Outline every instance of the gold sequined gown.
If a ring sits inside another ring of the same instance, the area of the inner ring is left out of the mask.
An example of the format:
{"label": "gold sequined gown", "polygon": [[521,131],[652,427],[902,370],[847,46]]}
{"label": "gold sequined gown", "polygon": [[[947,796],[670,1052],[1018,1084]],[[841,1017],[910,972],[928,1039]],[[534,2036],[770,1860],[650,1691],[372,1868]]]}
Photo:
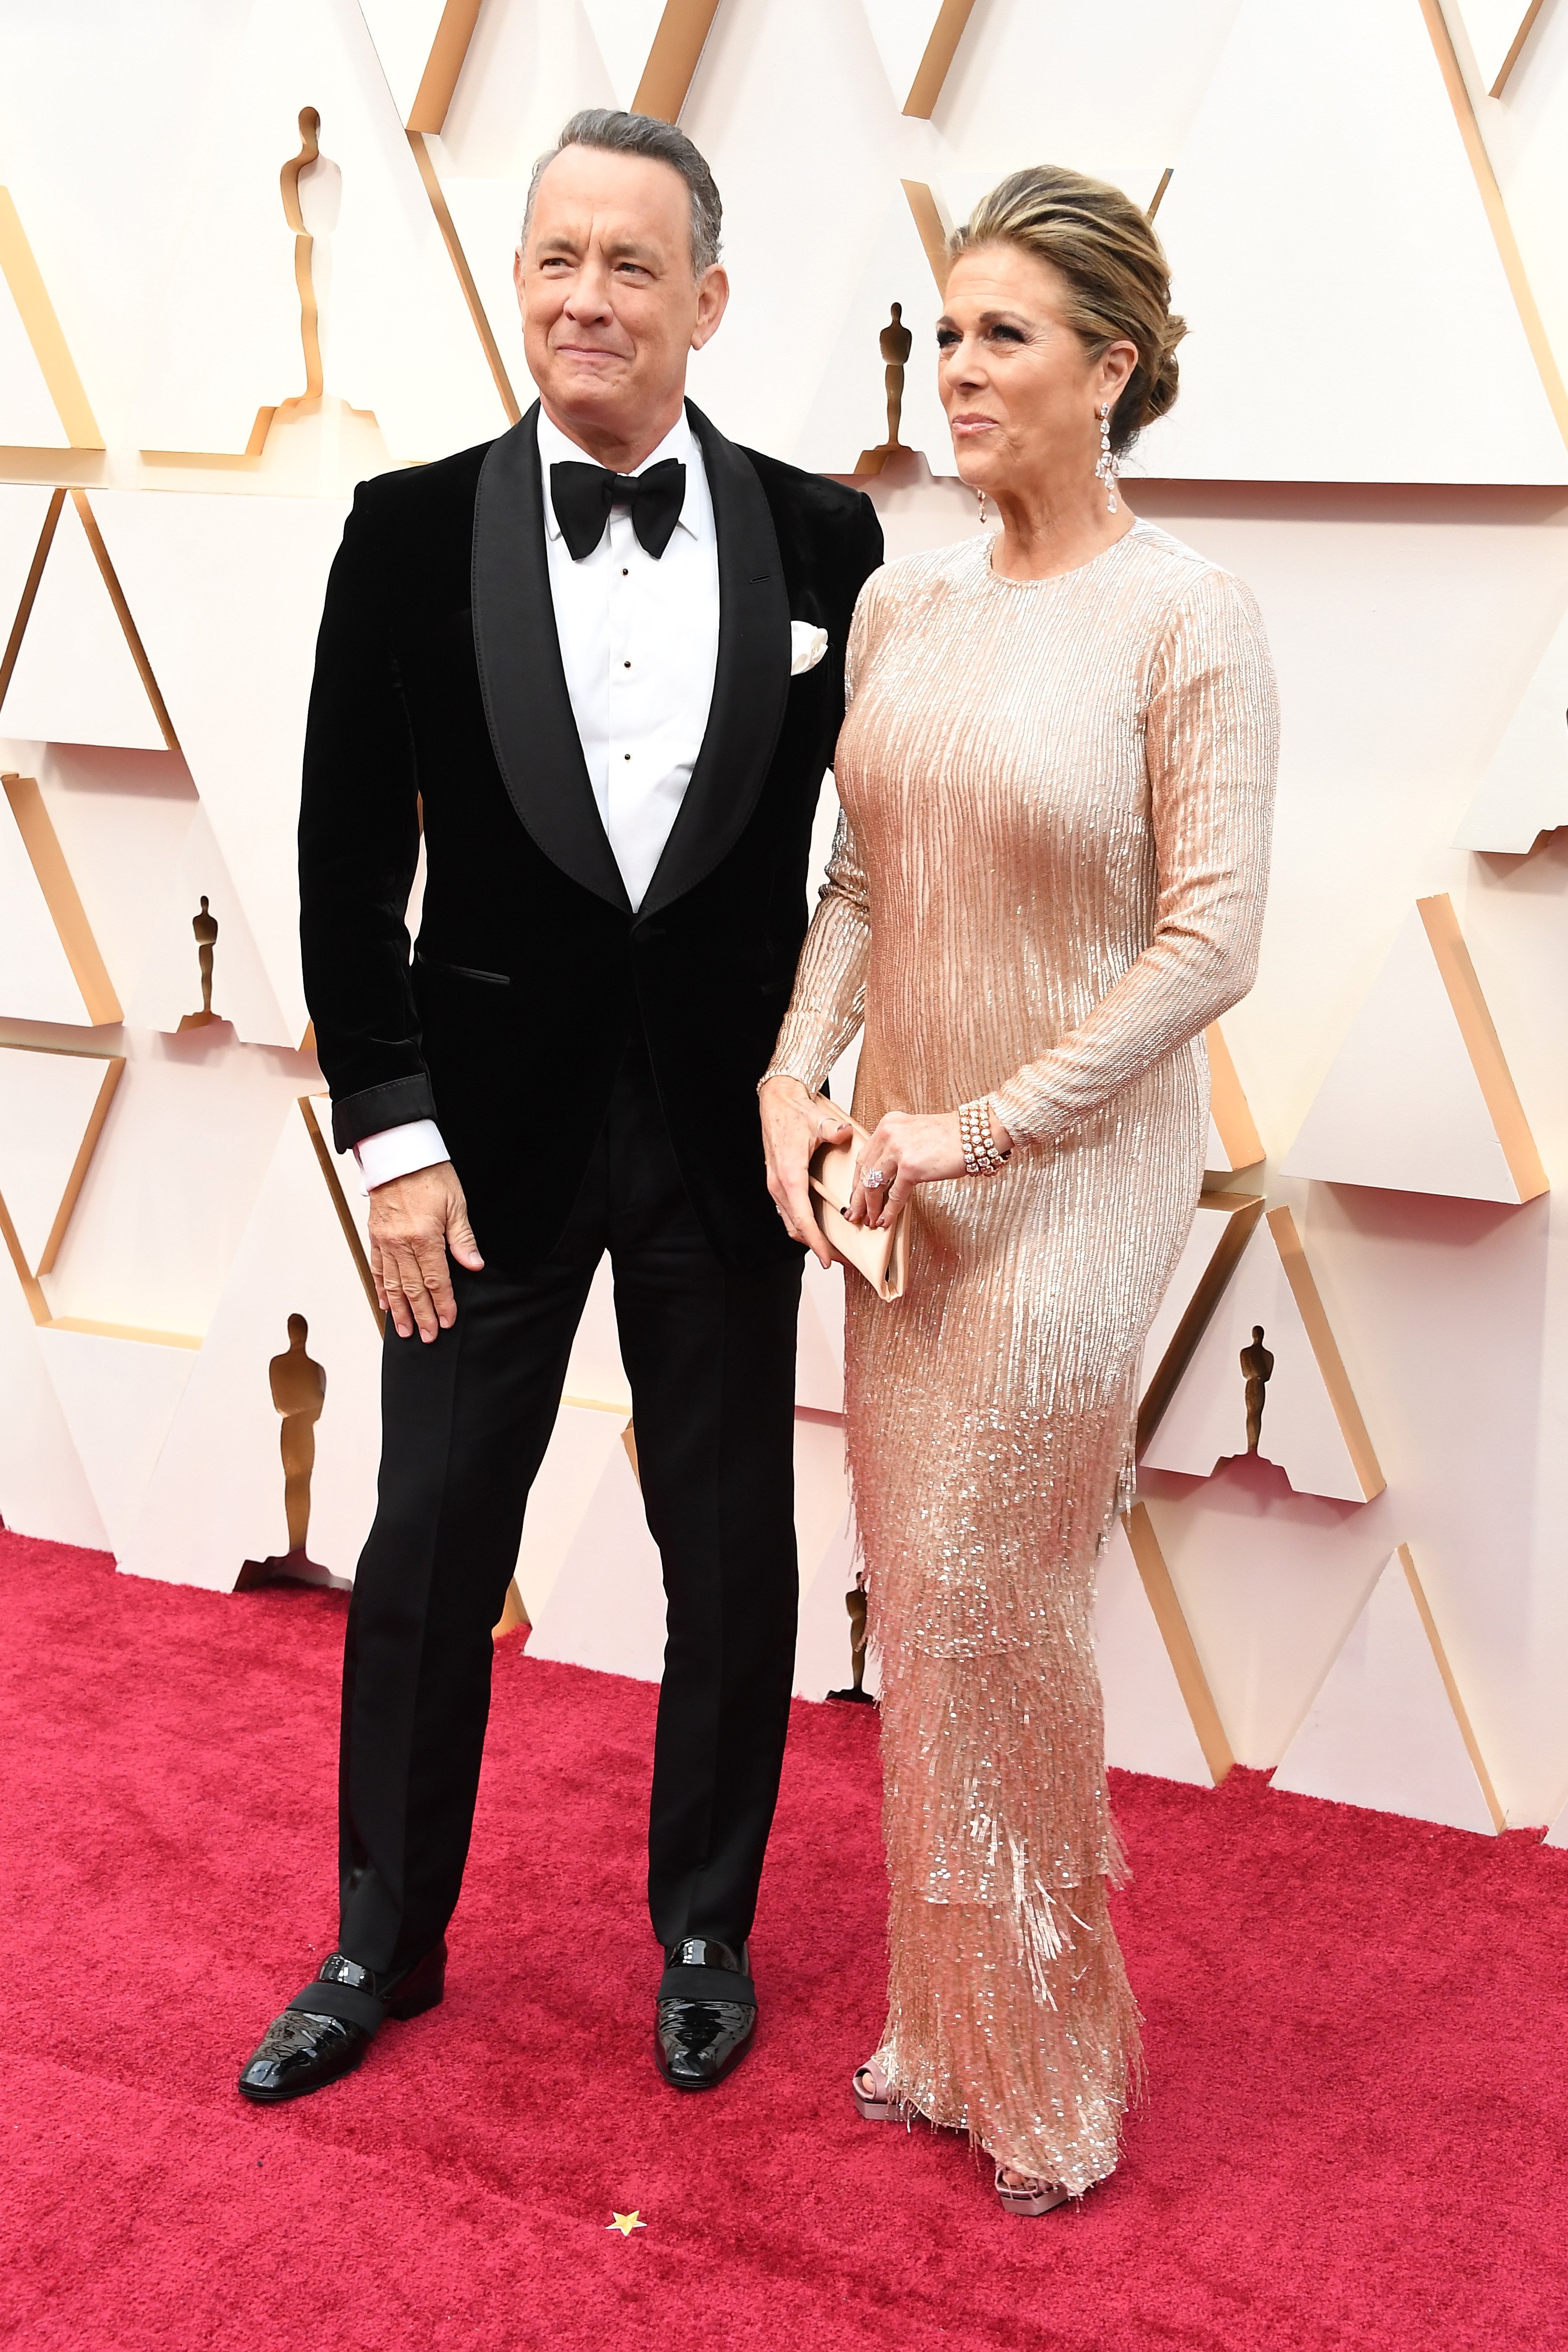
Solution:
{"label": "gold sequined gown", "polygon": [[1000,2161],[1079,2191],[1111,2170],[1138,2056],[1138,2017],[1106,1907],[1118,1854],[1108,1812],[1091,1603],[1097,1561],[1118,1505],[1130,1499],[1136,1378],[1144,1335],[1194,1215],[1207,1136],[1205,1026],[1251,985],[1266,885],[1277,727],[1272,673],[1257,606],[1242,583],[1142,520],[1099,556],[1064,577],[1020,584],[994,574],[983,539],[890,564],[866,584],[851,631],[851,695],[836,769],[844,815],[773,1065],[817,1087],[864,1020],[853,1111],[868,1130],[889,1108],[936,1113],[987,1095],[1018,1146],[1003,1173],[921,1188],[905,1297],[887,1305],[848,1275],[847,1444],[882,1678],[885,1836],[891,1884],[889,2006],[879,2059],[897,2090],[936,2123],[964,2127]]}

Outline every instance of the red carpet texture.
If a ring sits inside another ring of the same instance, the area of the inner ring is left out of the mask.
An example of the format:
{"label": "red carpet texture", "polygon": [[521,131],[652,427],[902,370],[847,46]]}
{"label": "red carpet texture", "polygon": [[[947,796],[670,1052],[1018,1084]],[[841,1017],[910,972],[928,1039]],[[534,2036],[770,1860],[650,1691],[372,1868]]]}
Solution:
{"label": "red carpet texture", "polygon": [[[229,1598],[121,1578],[103,1557],[1,1535],[6,1906],[3,2341],[37,2352],[816,2352],[816,2347],[975,2346],[1089,2352],[1554,2347],[1568,2343],[1567,1857],[1519,1834],[1494,1842],[1279,1794],[1240,1771],[1216,1793],[1117,1775],[1116,1797],[1136,1876],[1118,1912],[1147,2028],[1151,2085],[1118,2176],[1077,2209],[1027,2222],[1004,2215],[962,2139],[858,2121],[847,2080],[879,2029],[884,1906],[871,1710],[799,1706],[753,1950],[765,2005],[756,2053],[717,2094],[681,2097],[658,2082],[648,2054],[657,1962],[640,1893],[653,1689],[501,1651],[480,1815],[443,2008],[384,2032],[357,2076],[276,2111],[245,2106],[232,2079],[264,2023],[319,1963],[333,1930],[332,1776],[342,1599],[294,1590]],[[635,2210],[647,2226],[626,2238],[606,2225]]]}

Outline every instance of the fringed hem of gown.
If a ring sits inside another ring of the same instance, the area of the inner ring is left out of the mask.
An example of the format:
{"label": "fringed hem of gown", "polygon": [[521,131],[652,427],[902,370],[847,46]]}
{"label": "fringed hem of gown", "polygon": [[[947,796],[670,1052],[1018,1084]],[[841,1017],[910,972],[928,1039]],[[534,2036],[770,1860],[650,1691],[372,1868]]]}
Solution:
{"label": "fringed hem of gown", "polygon": [[895,1887],[889,1923],[889,2011],[877,2061],[899,2096],[936,2126],[963,2130],[997,2162],[1079,2195],[1112,2172],[1118,2161],[1123,2113],[1142,2087],[1140,2018],[1107,1911],[1108,1880],[1100,1876],[1076,1888],[1055,1891],[1020,1916],[1009,1907],[931,1902]]}

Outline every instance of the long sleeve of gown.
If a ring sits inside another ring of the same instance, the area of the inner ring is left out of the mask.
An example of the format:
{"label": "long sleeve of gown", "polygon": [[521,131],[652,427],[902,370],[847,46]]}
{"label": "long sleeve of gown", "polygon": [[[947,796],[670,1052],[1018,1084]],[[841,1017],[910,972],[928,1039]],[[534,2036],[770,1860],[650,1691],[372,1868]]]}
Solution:
{"label": "long sleeve of gown", "polygon": [[1159,1059],[1194,1038],[1252,987],[1267,885],[1279,729],[1277,695],[1260,614],[1249,589],[1228,573],[1204,573],[1180,602],[1155,656],[1146,714],[1145,753],[1157,878],[1154,924],[1149,944],[1075,1028],[991,1092],[989,1099],[1016,1142],[1049,1143],[1142,1076]]}
{"label": "long sleeve of gown", "polygon": [[[803,949],[790,1003],[769,1066],[769,1074],[796,1076],[814,1093],[820,1090],[833,1066],[862,1024],[870,941],[869,901],[866,875],[847,818],[841,812],[825,881]],[[865,655],[876,574],[871,575],[858,602],[846,650],[846,702],[852,705],[858,674]]]}
{"label": "long sleeve of gown", "polygon": [[862,1024],[871,929],[866,878],[847,819],[841,813],[826,879],[803,950],[791,1001],[770,1066],[770,1073],[796,1076],[814,1093],[821,1088],[837,1060]]}

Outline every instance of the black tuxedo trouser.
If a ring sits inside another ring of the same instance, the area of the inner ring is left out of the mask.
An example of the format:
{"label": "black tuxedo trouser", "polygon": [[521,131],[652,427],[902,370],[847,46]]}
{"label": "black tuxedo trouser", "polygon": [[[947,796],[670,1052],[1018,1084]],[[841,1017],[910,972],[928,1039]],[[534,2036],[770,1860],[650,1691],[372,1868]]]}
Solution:
{"label": "black tuxedo trouser", "polygon": [[442,1935],[458,1900],[471,1829],[489,1699],[492,1635],[514,1570],[526,1500],[554,1424],[574,1335],[600,1256],[610,1252],[620,1348],[630,1383],[645,1511],[662,1557],[668,1637],[656,1730],[647,1884],[653,1928],[664,1945],[699,1935],[740,1948],[750,1931],[785,1743],[797,1609],[793,1464],[793,1389],[801,1264],[795,1257],[741,1277],[725,1271],[692,1213],[641,1040],[627,1050],[587,1173],[561,1239],[542,1263],[520,1275],[453,1269],[458,1319],[431,1344],[385,1329],[383,1382],[384,1438],[377,1514],[358,1567],[346,1640],[341,1763],[342,1951],[377,1972],[408,1966]]}

